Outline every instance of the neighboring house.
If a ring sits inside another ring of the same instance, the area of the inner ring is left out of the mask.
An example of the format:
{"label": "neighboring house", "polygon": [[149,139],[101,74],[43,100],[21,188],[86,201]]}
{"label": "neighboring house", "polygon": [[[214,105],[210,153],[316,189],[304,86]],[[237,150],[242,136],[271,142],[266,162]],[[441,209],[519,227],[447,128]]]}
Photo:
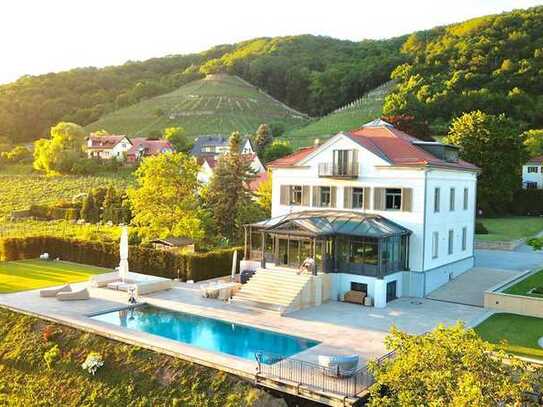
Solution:
{"label": "neighboring house", "polygon": [[272,175],[272,218],[246,227],[246,258],[260,260],[263,249],[266,261],[277,266],[297,269],[308,255],[315,259],[317,272],[331,273],[331,299],[341,298],[348,291],[364,291],[379,308],[397,297],[423,297],[448,281],[473,267],[475,208],[478,167],[458,159],[458,148],[436,142],[423,142],[380,120],[376,120],[357,130],[338,134],[322,144],[303,149],[268,164]]}
{"label": "neighboring house", "polygon": [[[197,158],[198,162],[201,166],[200,170],[197,176],[198,181],[206,186],[210,182],[219,159],[219,155],[211,155],[205,156],[203,155]],[[250,161],[251,167],[255,174],[255,179],[251,182],[250,187],[251,190],[256,190],[263,179],[262,174],[266,174],[266,169],[256,154],[252,153],[242,155],[243,158]]]}
{"label": "neighboring house", "polygon": [[543,189],[543,156],[539,156],[530,159],[523,167],[522,172],[522,185],[524,189]]}
{"label": "neighboring house", "polygon": [[151,140],[143,138],[131,138],[132,146],[126,153],[128,163],[129,162],[136,162],[140,160],[145,157],[150,156],[173,152],[175,151],[174,147],[169,141],[162,139],[155,140]]}
{"label": "neighboring house", "polygon": [[[229,138],[222,135],[207,135],[203,136],[200,136],[195,139],[193,146],[190,151],[191,154],[197,157],[215,155],[223,154],[229,151]],[[242,139],[241,148],[241,154],[251,154],[256,153],[249,138]]]}
{"label": "neighboring house", "polygon": [[107,135],[99,136],[92,133],[87,140],[86,150],[89,158],[111,159],[114,158],[122,160],[127,152],[133,147],[132,143],[128,137],[124,135]]}

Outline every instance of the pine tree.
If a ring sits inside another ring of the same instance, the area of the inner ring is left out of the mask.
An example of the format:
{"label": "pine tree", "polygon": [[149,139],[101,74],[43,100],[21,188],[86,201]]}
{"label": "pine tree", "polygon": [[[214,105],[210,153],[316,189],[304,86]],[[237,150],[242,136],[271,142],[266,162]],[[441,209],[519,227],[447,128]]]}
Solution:
{"label": "pine tree", "polygon": [[89,193],[85,199],[82,206],[80,213],[80,217],[86,221],[86,222],[95,223],[99,220],[99,210],[96,205],[93,195]]}
{"label": "pine tree", "polygon": [[213,177],[209,185],[208,200],[209,207],[218,232],[221,236],[232,242],[237,240],[240,236],[240,230],[243,223],[243,218],[244,208],[252,204],[252,195],[248,187],[248,183],[254,178],[255,174],[251,167],[250,162],[241,155],[240,150],[241,138],[239,132],[233,132],[229,141],[229,152],[220,157]]}
{"label": "pine tree", "polygon": [[273,140],[273,138],[268,125],[263,122],[258,128],[254,137],[254,141],[256,153],[260,155],[264,150]]}
{"label": "pine tree", "polygon": [[114,187],[110,185],[107,190],[104,197],[103,202],[102,222],[110,222],[117,223],[114,214],[116,208],[120,205],[117,199],[116,192]]}

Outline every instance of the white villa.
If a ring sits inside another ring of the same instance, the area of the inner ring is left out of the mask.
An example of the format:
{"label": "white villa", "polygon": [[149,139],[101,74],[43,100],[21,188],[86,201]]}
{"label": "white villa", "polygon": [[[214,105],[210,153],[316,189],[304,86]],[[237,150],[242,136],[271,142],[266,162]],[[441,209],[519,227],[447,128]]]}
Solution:
{"label": "white villa", "polygon": [[543,156],[539,156],[530,159],[527,163],[523,165],[522,174],[522,187],[525,189],[543,189]]}
{"label": "white villa", "polygon": [[[311,295],[310,305],[317,305],[325,299],[342,299],[346,292],[362,291],[376,307],[385,307],[386,303],[399,297],[422,297],[474,266],[474,231],[477,176],[479,168],[459,159],[457,147],[434,142],[421,141],[380,120],[375,120],[354,131],[337,134],[323,144],[301,149],[291,155],[270,163],[272,174],[272,219],[246,226],[246,243],[244,269],[256,269],[256,274],[238,296],[239,300],[258,302],[273,302],[257,290],[250,291],[249,285],[256,286],[259,274],[279,273],[283,269],[297,269],[306,257],[311,256],[316,262],[316,275],[325,275],[319,293]],[[306,307],[305,300],[300,300],[297,308]],[[293,301],[282,304],[287,308]]]}

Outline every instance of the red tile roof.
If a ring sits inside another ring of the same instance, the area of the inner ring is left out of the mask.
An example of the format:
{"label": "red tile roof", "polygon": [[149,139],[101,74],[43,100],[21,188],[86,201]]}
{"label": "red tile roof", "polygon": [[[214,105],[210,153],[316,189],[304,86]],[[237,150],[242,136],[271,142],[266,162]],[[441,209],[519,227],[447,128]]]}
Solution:
{"label": "red tile roof", "polygon": [[112,148],[127,136],[123,135],[107,135],[99,136],[92,134],[88,137],[91,143],[87,148]]}
{"label": "red tile roof", "polygon": [[127,155],[130,156],[135,156],[141,148],[144,148],[144,155],[156,155],[161,153],[165,151],[172,151],[174,150],[172,145],[169,141],[161,139],[159,140],[148,140],[144,138],[132,138],[130,140],[133,146],[128,150]]}
{"label": "red tile roof", "polygon": [[273,161],[269,162],[266,166],[270,168],[285,168],[290,167],[296,164],[307,156],[316,149],[317,148],[314,146],[301,148],[291,154]]}
{"label": "red tile roof", "polygon": [[248,186],[251,191],[256,191],[260,185],[262,183],[268,180],[269,176],[269,174],[266,170],[265,172],[255,175],[257,176],[249,182]]}
{"label": "red tile roof", "polygon": [[[440,159],[414,143],[421,141],[391,126],[367,126],[343,134],[359,144],[366,149],[392,164],[400,166],[436,166],[452,168],[478,170],[477,166],[462,160],[458,160],[458,162],[451,162]],[[317,148],[313,146],[302,149],[288,156],[284,157],[269,164],[273,168],[281,168],[295,166]]]}
{"label": "red tile roof", "polygon": [[543,156],[535,156],[537,157],[530,158],[530,160],[526,163],[529,164],[542,164],[543,162]]}

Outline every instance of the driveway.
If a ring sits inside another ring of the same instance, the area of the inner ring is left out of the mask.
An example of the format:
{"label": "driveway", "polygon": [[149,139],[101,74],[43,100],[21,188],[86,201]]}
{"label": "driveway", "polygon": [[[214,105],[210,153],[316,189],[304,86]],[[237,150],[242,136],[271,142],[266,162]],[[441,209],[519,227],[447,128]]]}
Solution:
{"label": "driveway", "polygon": [[475,250],[475,267],[493,268],[509,270],[523,271],[530,270],[537,267],[543,267],[543,252],[536,252],[532,250],[528,250],[525,246],[521,246],[515,251],[487,250]]}

